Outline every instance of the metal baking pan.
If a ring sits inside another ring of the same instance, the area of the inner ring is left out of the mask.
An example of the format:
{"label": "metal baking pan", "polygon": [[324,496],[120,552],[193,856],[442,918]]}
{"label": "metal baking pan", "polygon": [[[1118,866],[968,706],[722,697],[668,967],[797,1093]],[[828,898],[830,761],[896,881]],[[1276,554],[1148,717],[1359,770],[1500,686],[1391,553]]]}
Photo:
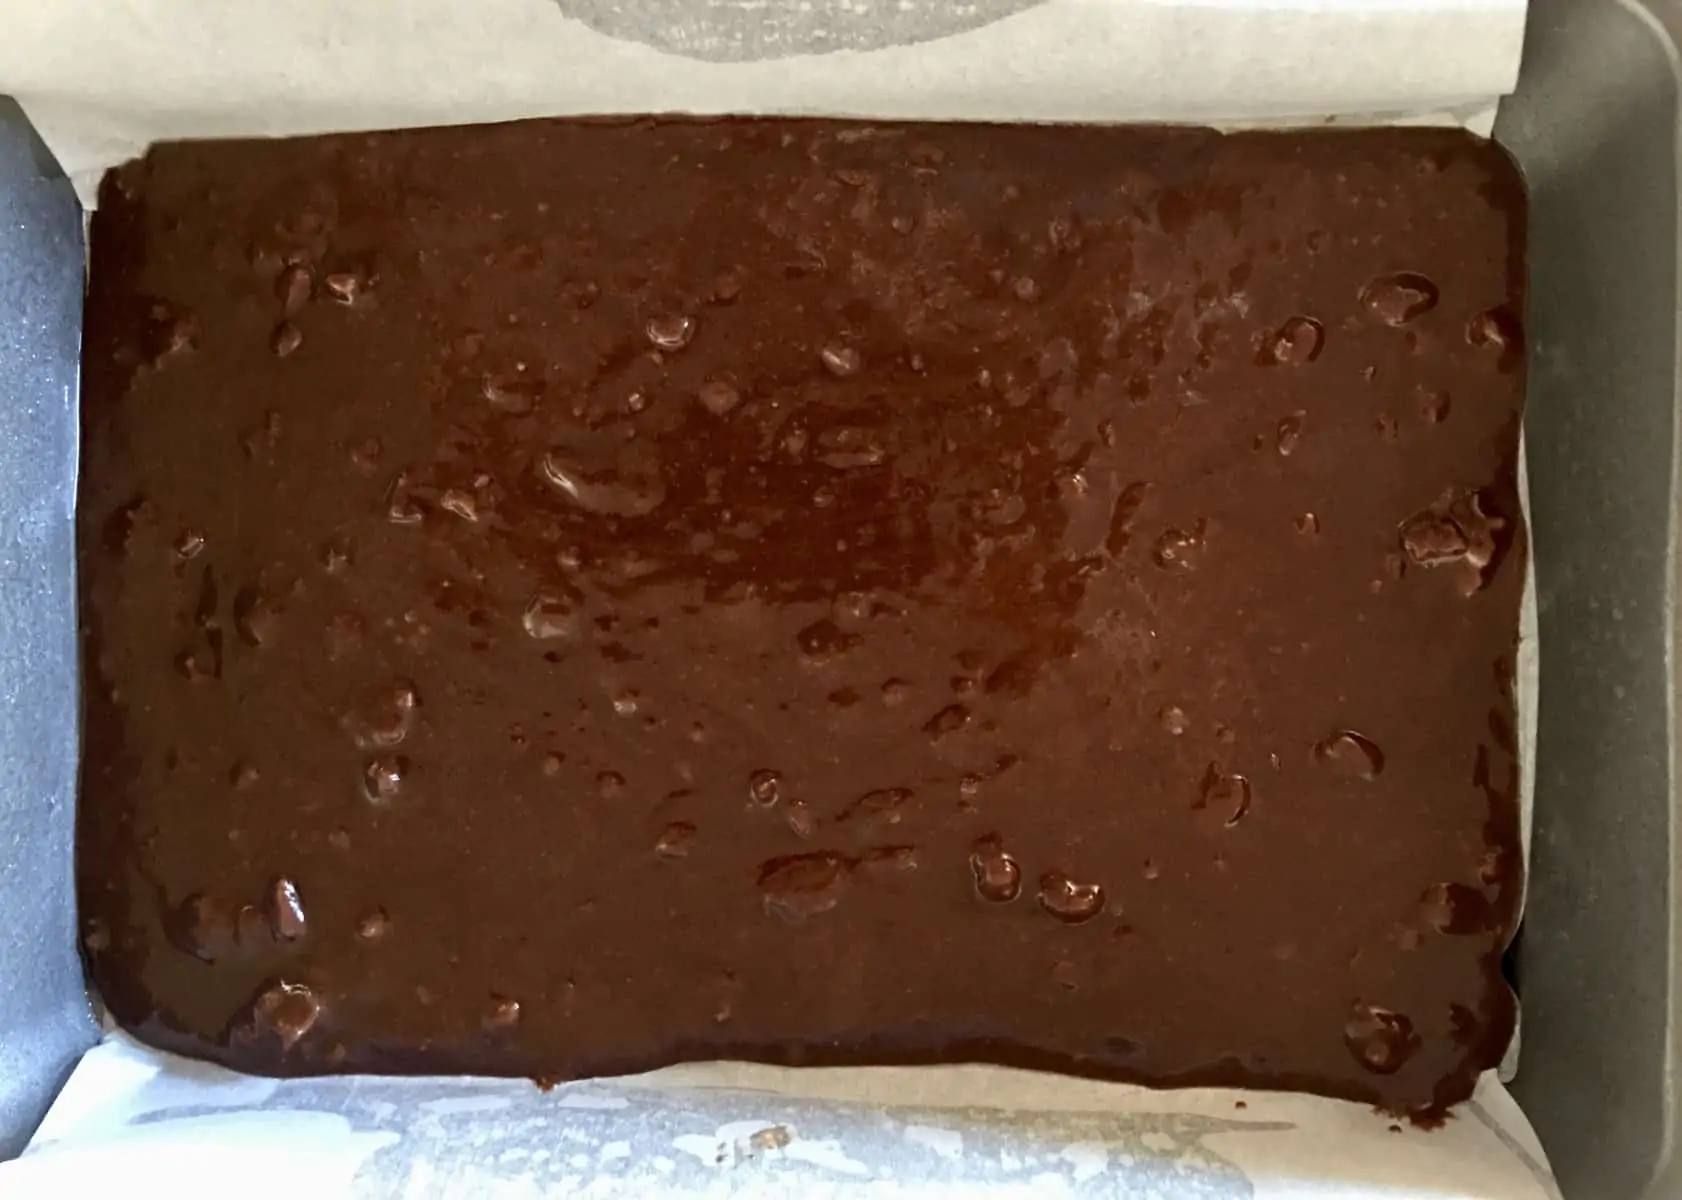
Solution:
{"label": "metal baking pan", "polygon": [[[1546,1147],[1565,1195],[1607,1198],[1682,1194],[1682,1166],[1674,1161],[1677,988],[1673,967],[1679,939],[1673,761],[1676,734],[1671,635],[1677,501],[1679,136],[1682,132],[1682,0],[1532,0],[1520,90],[1504,104],[1495,132],[1527,174],[1531,195],[1530,385],[1527,436],[1541,647],[1534,834],[1526,922],[1512,959],[1523,1008],[1523,1064],[1513,1089]],[[0,1159],[17,1153],[76,1058],[96,1037],[77,955],[72,886],[76,705],[73,512],[76,451],[75,398],[84,254],[78,202],[15,108],[0,100],[0,762]]]}
{"label": "metal baking pan", "polygon": [[1682,1193],[1682,1165],[1675,1158],[1678,991],[1674,965],[1682,923],[1678,914],[1675,781],[1676,709],[1672,638],[1677,526],[1678,151],[1682,1],[1534,0],[1519,92],[1503,105],[1495,134],[1522,165],[1530,190],[1529,387],[1526,428],[1539,624],[1540,670],[1533,837],[1525,923],[1513,958],[1524,1023],[1521,1065],[1512,1089],[1541,1137],[1566,1197],[1667,1196]]}

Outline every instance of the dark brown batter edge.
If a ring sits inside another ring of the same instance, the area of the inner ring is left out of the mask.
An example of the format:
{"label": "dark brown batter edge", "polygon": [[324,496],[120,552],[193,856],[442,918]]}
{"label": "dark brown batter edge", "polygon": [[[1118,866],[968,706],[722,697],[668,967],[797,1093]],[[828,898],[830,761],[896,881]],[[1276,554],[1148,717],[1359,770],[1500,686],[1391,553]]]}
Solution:
{"label": "dark brown batter edge", "polygon": [[117,1020],[154,1044],[261,1073],[466,1072],[569,1078],[706,1058],[838,1064],[989,1061],[1150,1083],[1300,1088],[1427,1116],[1464,1097],[1508,1041],[1515,1003],[1498,970],[1519,900],[1513,671],[1525,544],[1514,475],[1522,393],[1523,187],[1499,148],[1455,131],[1225,135],[1188,129],[646,120],[564,121],[293,140],[164,145],[106,178],[92,234],[80,520],[87,709],[78,873],[90,971]]}

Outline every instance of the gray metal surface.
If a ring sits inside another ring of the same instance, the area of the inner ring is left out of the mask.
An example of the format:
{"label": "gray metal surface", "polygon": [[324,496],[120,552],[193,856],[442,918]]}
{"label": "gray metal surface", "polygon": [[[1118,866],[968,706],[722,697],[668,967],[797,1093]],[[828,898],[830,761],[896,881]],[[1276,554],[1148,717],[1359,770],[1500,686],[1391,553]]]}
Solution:
{"label": "gray metal surface", "polygon": [[72,871],[72,835],[78,739],[75,663],[73,514],[77,437],[75,404],[83,277],[82,221],[74,193],[11,104],[0,98],[0,764],[0,1023],[0,1160],[17,1154],[72,1065],[95,1036],[76,948]]}
{"label": "gray metal surface", "polygon": [[1545,1144],[1566,1197],[1614,1198],[1676,1194],[1679,1183],[1671,1151],[1675,1127],[1672,956],[1678,931],[1674,847],[1674,694],[1670,658],[1676,509],[1677,417],[1678,72],[1665,21],[1682,22],[1682,3],[1656,0],[1651,9],[1612,0],[1533,0],[1520,93],[1504,106],[1496,134],[1521,162],[1530,187],[1530,381],[1526,425],[1541,645],[1535,819],[1526,920],[1516,958],[1525,1043],[1514,1091]]}

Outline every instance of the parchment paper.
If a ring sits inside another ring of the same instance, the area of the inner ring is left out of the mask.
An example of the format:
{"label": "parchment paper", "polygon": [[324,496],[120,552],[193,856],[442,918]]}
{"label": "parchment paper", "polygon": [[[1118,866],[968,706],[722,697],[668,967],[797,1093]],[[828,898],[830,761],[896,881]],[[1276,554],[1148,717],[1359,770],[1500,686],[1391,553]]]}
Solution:
{"label": "parchment paper", "polygon": [[[101,171],[161,138],[304,133],[582,113],[753,112],[1003,120],[1175,120],[1219,124],[1452,122],[1487,131],[1497,99],[1517,78],[1524,0],[530,0],[0,0],[0,93],[13,92],[87,198]],[[1340,1195],[1515,1198],[1557,1195],[1539,1145],[1493,1072],[1443,1129],[1424,1133],[1358,1106],[1304,1096],[1202,1089],[1161,1092],[988,1067],[800,1070],[706,1063],[542,1092],[519,1080],[347,1078],[294,1081],[255,1079],[152,1051],[115,1032],[82,1061],[22,1159],[0,1167],[0,1194],[52,1195],[112,1186],[173,1197],[240,1196],[994,1196],[1127,1195],[1219,1197]],[[1520,671],[1521,747],[1528,782],[1534,723],[1534,601],[1527,590]]]}
{"label": "parchment paper", "polygon": [[1495,102],[1517,79],[1525,0],[285,0],[0,0],[0,89],[17,97],[65,169],[84,183],[158,139],[319,132],[587,113],[756,112],[979,120],[1182,121],[1223,124],[1413,121],[1489,126]]}

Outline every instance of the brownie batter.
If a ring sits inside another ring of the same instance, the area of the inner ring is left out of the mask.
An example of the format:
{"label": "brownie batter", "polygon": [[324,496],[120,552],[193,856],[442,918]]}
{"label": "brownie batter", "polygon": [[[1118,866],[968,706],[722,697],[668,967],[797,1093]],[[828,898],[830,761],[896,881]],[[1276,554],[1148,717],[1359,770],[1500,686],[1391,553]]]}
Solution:
{"label": "brownie batter", "polygon": [[87,703],[79,894],[93,980],[118,1021],[154,1044],[258,1072],[475,1072],[561,1079],[712,1058],[838,1064],[990,1061],[1158,1084],[1222,1083],[1310,1090],[1427,1116],[1462,1098],[1507,1044],[1515,1006],[1498,968],[1520,897],[1512,675],[1525,543],[1514,476],[1522,389],[1522,184],[1499,148],[1455,131],[1227,135],[1188,129],[644,120],[564,121],[292,140],[164,145],[107,178],[92,233],[80,514]]}

